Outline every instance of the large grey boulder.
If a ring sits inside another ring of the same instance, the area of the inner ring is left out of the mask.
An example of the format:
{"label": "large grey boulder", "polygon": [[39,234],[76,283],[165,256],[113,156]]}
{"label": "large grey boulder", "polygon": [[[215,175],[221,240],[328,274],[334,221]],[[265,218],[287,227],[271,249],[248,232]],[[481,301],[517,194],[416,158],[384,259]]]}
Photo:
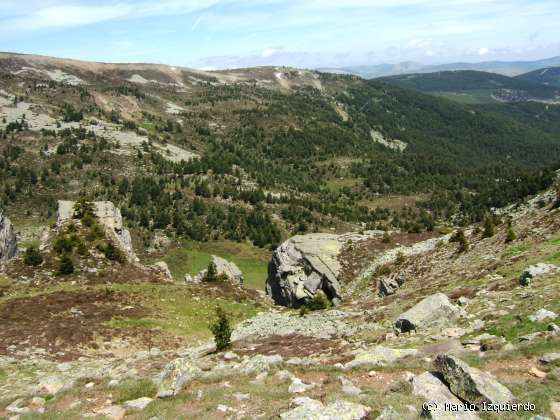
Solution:
{"label": "large grey boulder", "polygon": [[453,356],[445,354],[441,354],[436,357],[435,365],[437,369],[443,376],[453,393],[463,400],[479,406],[483,403],[490,404],[504,404],[514,400],[514,396],[505,386],[500,383],[490,374],[471,367],[461,360]]}
{"label": "large grey boulder", "polygon": [[458,307],[452,304],[444,293],[437,293],[424,299],[410,309],[403,313],[394,321],[393,326],[397,334],[400,333],[419,330],[427,330],[448,325],[464,314],[463,311]]}
{"label": "large grey boulder", "polygon": [[340,235],[316,233],[317,234],[300,235],[292,237],[275,250],[269,263],[266,287],[267,294],[272,297],[276,304],[291,307],[299,307],[307,300],[313,298],[318,290],[323,290],[327,296],[336,303],[342,298],[342,290],[338,278],[341,268],[340,264],[337,258],[345,242]]}
{"label": "large grey boulder", "polygon": [[0,262],[6,261],[18,255],[17,239],[15,231],[13,226],[10,220],[6,217],[0,208]]}
{"label": "large grey boulder", "polygon": [[176,395],[189,383],[196,379],[201,374],[201,370],[194,361],[188,358],[178,358],[169,362],[162,371],[157,379],[158,392],[157,396],[160,398],[170,397]]}
{"label": "large grey boulder", "polygon": [[[413,394],[424,399],[427,404],[423,406],[422,417],[429,418],[436,420],[472,420],[479,419],[478,415],[472,411],[465,410],[460,400],[454,395],[450,391],[444,383],[437,377],[430,372],[426,372],[412,378]],[[446,410],[450,405],[461,409],[454,411]]]}
{"label": "large grey boulder", "polygon": [[[138,261],[133,249],[131,236],[129,231],[124,227],[121,212],[112,202],[106,201],[97,201],[92,203],[94,207],[94,212],[99,221],[104,228],[107,236],[114,241],[114,243],[126,256],[129,261]],[[76,203],[72,201],[58,200],[57,225],[61,226],[62,224],[66,223],[74,217]]]}

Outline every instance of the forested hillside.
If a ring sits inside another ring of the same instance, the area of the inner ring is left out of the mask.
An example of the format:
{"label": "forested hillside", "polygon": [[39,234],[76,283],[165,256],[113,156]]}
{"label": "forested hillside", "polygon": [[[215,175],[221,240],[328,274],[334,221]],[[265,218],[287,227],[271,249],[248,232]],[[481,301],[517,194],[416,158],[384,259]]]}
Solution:
{"label": "forested hillside", "polygon": [[516,79],[528,81],[558,87],[560,87],[560,67],[550,67],[546,68],[540,69],[527,73],[517,76]]}
{"label": "forested hillside", "polygon": [[137,243],[149,247],[158,232],[196,241],[219,239],[251,242],[258,247],[274,247],[283,237],[297,232],[397,227],[412,231],[433,230],[437,223],[479,221],[490,206],[501,206],[548,186],[560,159],[560,135],[553,125],[532,123],[517,116],[479,110],[425,94],[351,76],[331,75],[284,68],[261,68],[212,73],[150,65],[106,65],[9,55],[0,58],[0,183],[0,207],[30,223],[47,223],[54,215],[56,199],[110,200],[120,207]]}

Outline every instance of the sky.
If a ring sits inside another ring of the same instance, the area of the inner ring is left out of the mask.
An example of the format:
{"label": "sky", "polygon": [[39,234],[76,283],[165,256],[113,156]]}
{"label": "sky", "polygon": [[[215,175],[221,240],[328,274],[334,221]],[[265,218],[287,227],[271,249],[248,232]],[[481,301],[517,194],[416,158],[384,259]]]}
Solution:
{"label": "sky", "polygon": [[414,61],[426,64],[437,64],[457,61],[532,60],[560,55],[560,0],[251,0],[20,0],[0,0],[0,51],[27,53],[105,62],[149,62],[210,69],[244,67],[263,65],[283,65],[306,68],[338,67]]}

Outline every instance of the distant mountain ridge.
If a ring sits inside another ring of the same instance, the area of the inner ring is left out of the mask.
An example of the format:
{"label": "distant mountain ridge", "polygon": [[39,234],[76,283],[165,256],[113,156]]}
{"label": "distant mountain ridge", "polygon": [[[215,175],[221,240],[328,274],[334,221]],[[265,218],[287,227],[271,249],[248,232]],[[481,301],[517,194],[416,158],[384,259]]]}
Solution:
{"label": "distant mountain ridge", "polygon": [[540,83],[546,85],[555,86],[560,87],[560,66],[558,67],[549,67],[537,70],[517,76],[516,78],[520,80],[524,80],[532,82]]}
{"label": "distant mountain ridge", "polygon": [[532,61],[491,61],[475,63],[459,62],[437,65],[426,65],[416,62],[410,61],[394,64],[364,65],[343,67],[339,68],[322,68],[317,70],[332,73],[341,73],[358,75],[367,78],[374,78],[411,73],[429,73],[441,71],[468,70],[483,71],[500,74],[508,76],[516,76],[533,71],[544,68],[560,66],[560,56]]}

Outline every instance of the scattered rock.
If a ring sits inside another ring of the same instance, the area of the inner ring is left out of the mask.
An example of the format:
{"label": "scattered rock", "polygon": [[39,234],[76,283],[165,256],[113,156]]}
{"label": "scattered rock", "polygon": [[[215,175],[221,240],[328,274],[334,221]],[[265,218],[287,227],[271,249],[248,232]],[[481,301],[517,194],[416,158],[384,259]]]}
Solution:
{"label": "scattered rock", "polygon": [[524,341],[530,342],[544,335],[543,334],[542,332],[536,332],[534,333],[533,333],[522,336],[519,337],[519,341],[523,342]]}
{"label": "scattered rock", "polygon": [[454,406],[461,407],[462,402],[454,395],[450,391],[444,383],[440,379],[430,372],[426,372],[412,378],[413,394],[425,399],[426,402],[434,404],[431,410],[423,406],[422,417],[437,419],[447,419],[451,420],[456,419],[478,419],[479,417],[474,412],[462,410],[453,412],[445,409],[447,403]]}
{"label": "scattered rock", "polygon": [[287,412],[281,414],[280,417],[285,420],[358,420],[366,418],[370,410],[368,407],[358,404],[340,400],[337,400],[329,405],[325,406],[319,401],[309,399],[304,401],[300,401],[300,405]]}
{"label": "scattered rock", "polygon": [[467,297],[463,296],[462,296],[457,299],[457,304],[460,306],[464,307],[468,305],[470,301]]}
{"label": "scattered rock", "polygon": [[425,330],[436,327],[441,327],[454,321],[462,315],[462,311],[450,302],[446,295],[438,293],[424,299],[407,311],[400,315],[393,324],[396,333],[401,333],[419,330]]}
{"label": "scattered rock", "polygon": [[72,386],[72,383],[65,383],[61,377],[55,376],[50,376],[40,380],[38,387],[36,392],[40,394],[43,393],[54,395],[56,394],[64,388],[68,388]]}
{"label": "scattered rock", "polygon": [[557,314],[551,311],[550,311],[543,308],[528,317],[530,321],[537,322],[543,321],[547,319],[551,319],[553,320],[557,318],[558,316]]}
{"label": "scattered rock", "polygon": [[550,333],[556,334],[560,333],[560,326],[559,326],[554,323],[552,323],[547,326],[547,331],[552,332]]}
{"label": "scattered rock", "polygon": [[532,367],[529,372],[532,375],[540,379],[542,379],[546,378],[547,375],[546,372],[540,370],[535,367]]}
{"label": "scattered rock", "polygon": [[557,402],[551,401],[550,406],[550,411],[556,420],[560,420],[560,402]]}
{"label": "scattered rock", "polygon": [[217,274],[225,276],[229,281],[235,284],[242,285],[244,280],[243,274],[236,264],[214,255],[212,255],[211,260],[215,265],[217,270]]}
{"label": "scattered rock", "polygon": [[98,411],[98,414],[101,414],[106,416],[113,420],[119,420],[123,419],[126,413],[126,411],[122,406],[116,405],[111,405],[106,407],[105,407]]}
{"label": "scattered rock", "polygon": [[361,394],[362,393],[361,389],[353,384],[350,380],[343,376],[340,376],[339,379],[342,385],[342,390],[344,394],[352,396],[357,396]]}
{"label": "scattered rock", "polygon": [[136,399],[127,401],[123,403],[123,406],[127,409],[142,411],[143,410],[153,401],[153,399],[148,397],[143,397]]}
{"label": "scattered rock", "polygon": [[460,398],[471,403],[478,405],[483,402],[496,404],[506,403],[514,400],[514,396],[506,387],[501,384],[490,374],[471,367],[461,360],[453,356],[444,354],[439,354],[436,359],[435,364],[439,372],[443,375],[449,386],[452,392]]}
{"label": "scattered rock", "polygon": [[237,401],[240,401],[249,400],[251,396],[249,395],[251,394],[245,394],[237,392],[238,393],[234,393],[233,396]]}
{"label": "scattered rock", "polygon": [[540,357],[539,360],[541,363],[546,364],[554,363],[556,361],[560,360],[560,353],[547,353]]}
{"label": "scattered rock", "polygon": [[288,392],[293,393],[301,393],[306,392],[311,389],[316,385],[312,384],[307,384],[303,383],[301,379],[294,377],[288,389]]}
{"label": "scattered rock", "polygon": [[377,346],[372,349],[363,351],[357,354],[353,360],[345,364],[345,368],[352,368],[360,366],[364,366],[381,367],[395,363],[396,361],[405,357],[413,356],[417,354],[419,350],[413,349],[394,349],[382,346]]}
{"label": "scattered rock", "polygon": [[288,380],[292,380],[294,377],[294,375],[290,372],[286,370],[280,370],[273,376],[278,380],[284,382]]}
{"label": "scattered rock", "polygon": [[187,384],[196,378],[201,372],[201,370],[194,362],[187,358],[177,358],[167,364],[157,380],[158,384],[158,398],[165,398],[175,395]]}
{"label": "scattered rock", "polygon": [[243,361],[238,368],[238,369],[242,374],[249,375],[257,373],[260,373],[264,371],[268,371],[270,367],[278,364],[283,362],[282,356],[278,355],[265,355],[257,354],[251,358]]}

